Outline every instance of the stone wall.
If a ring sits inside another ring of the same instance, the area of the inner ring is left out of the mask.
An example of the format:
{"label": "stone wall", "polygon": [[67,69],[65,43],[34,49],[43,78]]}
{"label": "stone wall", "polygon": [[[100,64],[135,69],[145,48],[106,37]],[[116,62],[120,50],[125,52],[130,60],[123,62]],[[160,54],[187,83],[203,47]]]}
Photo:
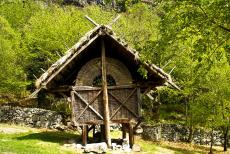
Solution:
{"label": "stone wall", "polygon": [[[148,126],[144,125],[142,126],[143,130],[142,137],[146,139],[149,139],[155,141],[180,141],[184,142],[187,141],[189,134],[189,129],[186,127],[181,125],[173,124],[156,124],[158,125]],[[197,129],[194,131],[193,138],[193,143],[202,145],[206,145],[210,144],[211,138],[211,132],[205,131],[201,129]],[[222,145],[223,141],[223,137],[220,131],[214,131],[214,144],[217,145]]]}
{"label": "stone wall", "polygon": [[18,107],[4,106],[0,106],[0,122],[3,123],[11,123],[29,126],[32,127],[40,128],[59,129],[63,129],[64,127],[62,120],[63,122],[63,116],[54,111],[47,110],[36,108],[24,108]]}

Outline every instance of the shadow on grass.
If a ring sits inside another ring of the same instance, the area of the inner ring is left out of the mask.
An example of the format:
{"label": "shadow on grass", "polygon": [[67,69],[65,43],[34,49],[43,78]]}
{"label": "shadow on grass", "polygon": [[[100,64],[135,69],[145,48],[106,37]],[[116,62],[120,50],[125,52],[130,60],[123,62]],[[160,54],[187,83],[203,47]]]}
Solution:
{"label": "shadow on grass", "polygon": [[76,134],[64,132],[57,131],[51,132],[48,131],[46,132],[33,133],[23,136],[18,137],[15,139],[20,140],[39,140],[49,142],[58,143],[62,144],[66,142],[71,139],[73,139],[77,142],[80,142],[81,140],[81,136]]}
{"label": "shadow on grass", "polygon": [[197,153],[202,154],[206,154],[207,152],[196,150],[191,151],[181,148],[166,146],[162,146],[164,147],[171,150],[175,151],[175,154],[194,154],[196,153],[199,154]]}
{"label": "shadow on grass", "polygon": [[[175,147],[169,146],[163,145],[165,146],[161,146],[171,150],[175,151],[175,154],[192,154],[196,153],[203,154],[207,154],[209,151],[209,147],[196,146],[195,144],[194,150],[189,150],[183,147],[179,148],[181,147]],[[213,149],[213,152],[215,152],[218,150]]]}

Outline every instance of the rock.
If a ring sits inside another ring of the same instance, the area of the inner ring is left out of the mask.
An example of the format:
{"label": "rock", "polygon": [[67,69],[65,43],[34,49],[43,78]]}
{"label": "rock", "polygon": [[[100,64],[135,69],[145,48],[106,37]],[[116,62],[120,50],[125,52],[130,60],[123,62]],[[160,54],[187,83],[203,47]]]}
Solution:
{"label": "rock", "polygon": [[62,146],[67,147],[71,147],[71,144],[65,144]]}
{"label": "rock", "polygon": [[112,146],[112,150],[116,150],[117,143],[116,145],[116,143],[112,143],[111,148]]}
{"label": "rock", "polygon": [[[143,130],[142,137],[145,139],[149,139],[155,141],[183,141],[181,142],[187,141],[189,134],[189,129],[188,127],[177,124],[157,124],[152,126],[148,125],[142,125]],[[197,144],[208,145],[210,142],[211,137],[210,132],[201,128],[194,130],[193,139],[193,143]],[[214,134],[214,145],[221,145],[219,144],[223,142],[223,139],[221,135],[221,131],[217,131],[219,130],[215,131],[214,130],[213,136]]]}
{"label": "rock", "polygon": [[107,151],[107,144],[104,142],[100,143],[87,144],[85,147],[84,153],[85,152],[92,152],[99,153],[103,153]]}
{"label": "rock", "polygon": [[140,152],[141,150],[141,149],[140,145],[136,144],[134,144],[132,148],[132,151],[135,152]]}
{"label": "rock", "polygon": [[74,139],[71,139],[67,141],[67,144],[72,144],[76,142]]}
{"label": "rock", "polygon": [[56,112],[42,109],[36,108],[27,108],[17,107],[1,106],[0,111],[0,122],[5,122],[18,124],[32,127],[43,128],[56,129],[61,130],[65,129],[65,128],[62,121],[63,121],[63,116],[59,114]]}
{"label": "rock", "polygon": [[138,127],[135,132],[136,134],[140,134],[143,133],[143,129],[140,127]]}
{"label": "rock", "polygon": [[80,144],[75,144],[75,148],[78,150],[82,149],[84,147]]}
{"label": "rock", "polygon": [[122,149],[122,146],[120,145],[116,145],[116,149]]}
{"label": "rock", "polygon": [[131,152],[131,148],[127,147],[122,150],[125,152]]}

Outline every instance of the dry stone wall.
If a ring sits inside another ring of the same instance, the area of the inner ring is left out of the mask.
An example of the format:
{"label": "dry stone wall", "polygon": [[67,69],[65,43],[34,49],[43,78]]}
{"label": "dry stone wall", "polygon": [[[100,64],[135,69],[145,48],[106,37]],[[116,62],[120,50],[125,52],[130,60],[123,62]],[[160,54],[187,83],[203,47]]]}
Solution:
{"label": "dry stone wall", "polygon": [[47,110],[36,108],[24,108],[18,107],[4,106],[0,106],[0,122],[3,123],[11,123],[29,126],[32,127],[40,128],[59,129],[64,129],[63,120],[63,116],[60,114],[54,111]]}
{"label": "dry stone wall", "polygon": [[[149,139],[155,141],[173,141],[177,142],[181,141],[183,142],[187,141],[189,134],[189,129],[186,127],[181,125],[175,124],[158,124],[156,125],[149,126],[145,125],[142,125],[143,130],[142,137],[146,139]],[[206,145],[210,144],[211,138],[211,133],[207,131],[205,131],[201,129],[197,129],[194,131],[193,138],[193,143],[202,145]],[[214,144],[217,145],[222,145],[224,140],[223,141],[223,137],[220,131],[214,131]]]}

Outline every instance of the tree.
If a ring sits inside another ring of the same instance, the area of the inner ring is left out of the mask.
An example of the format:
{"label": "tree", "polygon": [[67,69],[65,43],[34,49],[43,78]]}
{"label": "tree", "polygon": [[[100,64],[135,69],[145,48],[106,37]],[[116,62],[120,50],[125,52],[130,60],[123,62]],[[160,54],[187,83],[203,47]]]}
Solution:
{"label": "tree", "polygon": [[[216,1],[215,0],[209,1],[204,0],[198,1],[191,1],[185,0],[179,1],[158,1],[157,11],[161,19],[159,26],[159,39],[155,41],[148,41],[144,47],[146,53],[150,53],[146,58],[156,62],[158,66],[163,66],[166,71],[170,72],[171,69],[176,67],[172,73],[176,80],[182,88],[182,92],[185,97],[185,102],[188,106],[188,121],[191,128],[198,125],[202,125],[208,128],[215,128],[220,127],[228,128],[228,118],[222,118],[230,113],[228,113],[229,100],[226,87],[229,87],[229,77],[223,74],[229,71],[229,40],[230,36],[229,29],[229,2],[224,0]],[[210,117],[214,116],[214,110],[218,118],[211,118],[215,122],[210,122]],[[221,82],[224,81],[220,86],[219,82]],[[225,109],[227,105],[227,111]]]}
{"label": "tree", "polygon": [[25,73],[24,73],[22,65],[24,60],[23,59],[24,56],[22,52],[21,54],[19,39],[20,41],[20,35],[13,30],[7,20],[0,16],[0,68],[1,71],[0,76],[0,94],[4,94],[10,96],[9,91],[10,93],[19,95],[25,88],[27,84],[26,79]]}

